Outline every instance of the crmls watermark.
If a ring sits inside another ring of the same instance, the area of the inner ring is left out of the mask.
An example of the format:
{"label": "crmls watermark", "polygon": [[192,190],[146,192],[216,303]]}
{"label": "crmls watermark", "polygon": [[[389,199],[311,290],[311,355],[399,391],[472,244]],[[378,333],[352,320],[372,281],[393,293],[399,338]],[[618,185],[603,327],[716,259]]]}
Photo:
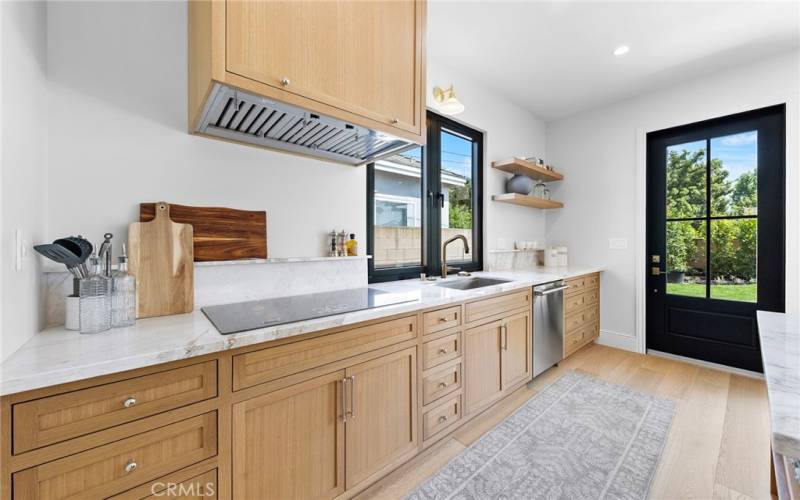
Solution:
{"label": "crmls watermark", "polygon": [[157,482],[152,484],[151,489],[151,494],[156,497],[174,497],[181,496],[198,497],[215,496],[215,484],[211,482],[203,484],[199,483],[173,483]]}

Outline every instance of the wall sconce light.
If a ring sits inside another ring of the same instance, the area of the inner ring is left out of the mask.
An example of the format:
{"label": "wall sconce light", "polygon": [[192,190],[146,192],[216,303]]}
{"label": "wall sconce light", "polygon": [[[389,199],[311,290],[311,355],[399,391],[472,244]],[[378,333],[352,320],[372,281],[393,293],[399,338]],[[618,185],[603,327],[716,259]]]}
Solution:
{"label": "wall sconce light", "polygon": [[444,90],[436,85],[433,90],[433,94],[435,102],[438,103],[438,110],[445,115],[455,115],[464,111],[465,106],[456,98],[452,83],[449,88]]}

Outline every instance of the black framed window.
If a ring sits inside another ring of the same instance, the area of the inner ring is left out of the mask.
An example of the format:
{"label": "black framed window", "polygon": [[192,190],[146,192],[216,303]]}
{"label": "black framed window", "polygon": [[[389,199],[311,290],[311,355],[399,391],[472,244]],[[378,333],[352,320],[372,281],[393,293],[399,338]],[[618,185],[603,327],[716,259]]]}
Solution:
{"label": "black framed window", "polygon": [[441,244],[450,238],[461,235],[468,241],[468,252],[461,241],[453,242],[447,249],[448,265],[467,271],[482,270],[482,201],[483,133],[434,113],[427,112],[427,145],[369,164],[367,174],[367,201],[368,227],[367,252],[374,257],[369,261],[369,281],[375,282],[418,277],[421,272],[430,275],[441,275]]}

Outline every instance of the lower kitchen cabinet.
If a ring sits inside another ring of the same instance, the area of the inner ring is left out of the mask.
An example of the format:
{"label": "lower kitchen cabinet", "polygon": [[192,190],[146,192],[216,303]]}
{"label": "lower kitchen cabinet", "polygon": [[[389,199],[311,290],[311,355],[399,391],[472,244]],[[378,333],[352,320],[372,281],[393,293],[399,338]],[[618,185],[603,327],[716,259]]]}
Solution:
{"label": "lower kitchen cabinet", "polygon": [[472,414],[486,407],[501,397],[503,391],[501,365],[502,351],[501,347],[502,321],[496,321],[491,323],[474,328],[467,329],[464,334],[465,343],[464,350],[464,364],[466,396],[465,406],[467,414]]}
{"label": "lower kitchen cabinet", "polygon": [[482,410],[506,394],[516,386],[531,379],[532,371],[532,343],[531,314],[529,310],[525,309],[499,320],[466,330],[464,335],[465,341],[464,365],[466,394],[466,414],[471,415]]}
{"label": "lower kitchen cabinet", "polygon": [[531,318],[530,312],[523,312],[510,317],[504,321],[503,328],[501,367],[502,371],[501,384],[504,390],[531,379],[532,369],[532,341]]}
{"label": "lower kitchen cabinet", "polygon": [[346,485],[348,489],[360,483],[381,470],[402,462],[417,449],[417,438],[416,421],[417,415],[416,346],[348,368],[346,372],[348,382],[347,387],[349,394],[345,427],[346,455]]}
{"label": "lower kitchen cabinet", "polygon": [[233,405],[232,463],[233,481],[233,498],[332,498],[345,490],[345,453],[344,390],[345,370],[340,370],[284,389],[247,400]]}
{"label": "lower kitchen cabinet", "polygon": [[386,468],[402,462],[417,450],[416,414],[416,346],[389,354],[277,391],[233,404],[233,498],[332,498]]}

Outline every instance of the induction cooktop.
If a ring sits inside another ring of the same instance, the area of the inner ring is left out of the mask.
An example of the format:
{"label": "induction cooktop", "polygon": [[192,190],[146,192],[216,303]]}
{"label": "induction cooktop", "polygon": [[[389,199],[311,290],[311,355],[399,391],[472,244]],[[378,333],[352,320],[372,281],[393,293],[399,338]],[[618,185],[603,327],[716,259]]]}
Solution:
{"label": "induction cooktop", "polygon": [[223,335],[284,324],[384,306],[414,301],[419,298],[413,293],[393,293],[364,287],[352,289],[251,301],[220,305],[207,306],[200,309]]}

